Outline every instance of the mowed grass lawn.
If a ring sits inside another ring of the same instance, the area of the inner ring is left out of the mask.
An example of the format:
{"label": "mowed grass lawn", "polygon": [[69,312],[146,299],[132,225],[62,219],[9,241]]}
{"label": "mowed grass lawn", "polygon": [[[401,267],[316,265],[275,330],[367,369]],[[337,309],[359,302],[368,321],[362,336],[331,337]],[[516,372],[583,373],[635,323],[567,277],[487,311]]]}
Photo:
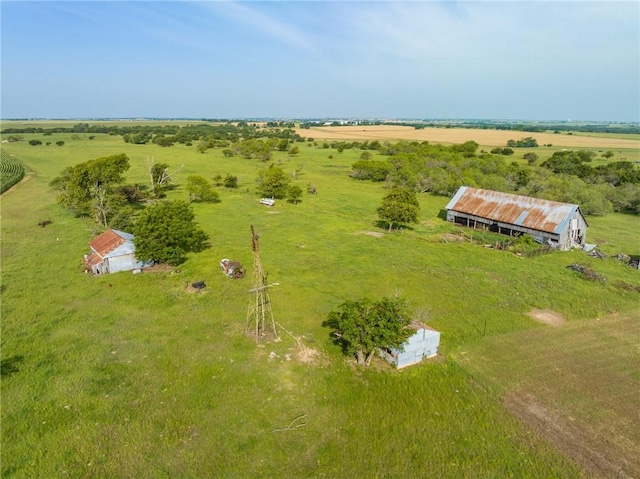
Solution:
{"label": "mowed grass lawn", "polygon": [[608,477],[637,477],[640,470],[640,440],[638,400],[640,396],[639,376],[640,355],[638,349],[640,342],[640,319],[636,313],[609,315],[561,325],[557,328],[553,326],[488,338],[456,353],[455,357],[489,383],[500,387],[505,393],[504,400],[507,407],[538,431],[544,431],[558,447],[587,468]]}
{"label": "mowed grass lawn", "polygon": [[[289,172],[302,168],[299,185],[315,184],[319,195],[306,195],[298,206],[279,201],[273,209],[260,206],[253,192],[258,171],[266,166],[255,160],[225,157],[217,150],[198,155],[193,147],[128,146],[118,137],[97,134],[94,140],[55,134],[51,137],[26,136],[54,142],[34,148],[23,142],[5,146],[31,170],[30,178],[2,197],[2,477],[129,477],[133,478],[272,477],[440,477],[581,477],[590,474],[564,456],[552,442],[514,417],[500,400],[512,384],[475,369],[461,354],[495,340],[550,330],[525,314],[533,308],[553,309],[569,320],[559,331],[578,330],[595,318],[617,313],[637,318],[639,293],[615,287],[617,281],[640,285],[638,274],[615,259],[594,260],[577,251],[526,259],[466,242],[443,242],[443,235],[459,231],[440,217],[448,198],[421,195],[421,222],[414,227],[392,235],[377,227],[375,210],[385,192],[383,185],[353,181],[347,174],[360,152],[319,149],[302,144],[299,156],[274,155],[274,161]],[[211,247],[175,269],[164,272],[93,277],[83,273],[81,265],[94,225],[59,208],[47,183],[66,166],[125,151],[130,158],[129,182],[145,183],[144,160],[148,157],[183,168],[169,197],[187,199],[183,188],[188,174],[239,176],[238,190],[220,189],[222,203],[193,206],[199,223],[211,237]],[[440,358],[399,372],[378,361],[370,370],[360,370],[333,345],[321,321],[343,301],[368,295],[373,298],[400,293],[418,314],[443,333]],[[263,264],[270,278],[274,317],[281,327],[281,341],[258,344],[245,334],[252,264],[250,225],[259,230]],[[592,232],[616,252],[639,255],[640,218],[616,215],[589,219]],[[218,262],[225,257],[241,261],[249,273],[245,279],[232,281],[220,273]],[[587,282],[565,266],[574,262],[586,263],[609,279],[604,283]],[[191,293],[186,286],[202,279],[208,286],[200,293]],[[285,328],[307,348],[302,355]],[[621,376],[636,386],[640,380],[637,373]],[[613,411],[624,422],[631,407]],[[634,346],[622,340],[615,344],[630,353]],[[44,229],[36,224],[45,218],[53,222]],[[615,367],[602,370],[616,381]],[[598,348],[596,330],[590,337]],[[501,349],[491,360],[500,362]]]}

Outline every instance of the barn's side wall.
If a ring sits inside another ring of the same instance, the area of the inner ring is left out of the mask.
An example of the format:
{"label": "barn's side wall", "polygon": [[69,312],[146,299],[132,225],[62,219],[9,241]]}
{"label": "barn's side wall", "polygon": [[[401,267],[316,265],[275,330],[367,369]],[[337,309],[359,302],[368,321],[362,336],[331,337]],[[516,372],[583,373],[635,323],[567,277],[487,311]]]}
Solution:
{"label": "barn's side wall", "polygon": [[551,233],[493,220],[451,210],[447,211],[447,221],[474,228],[486,229],[497,233],[510,235],[514,232],[530,235],[542,239],[545,244],[551,244],[555,245],[562,244],[561,234]]}
{"label": "barn's side wall", "polygon": [[133,254],[127,254],[108,258],[109,270],[110,273],[114,273],[122,271],[130,271],[134,269],[142,268],[142,264],[136,261]]}
{"label": "barn's side wall", "polygon": [[562,250],[568,250],[575,247],[582,248],[586,243],[586,232],[588,226],[584,218],[579,210],[576,210],[567,222],[566,226],[561,233],[559,242]]}

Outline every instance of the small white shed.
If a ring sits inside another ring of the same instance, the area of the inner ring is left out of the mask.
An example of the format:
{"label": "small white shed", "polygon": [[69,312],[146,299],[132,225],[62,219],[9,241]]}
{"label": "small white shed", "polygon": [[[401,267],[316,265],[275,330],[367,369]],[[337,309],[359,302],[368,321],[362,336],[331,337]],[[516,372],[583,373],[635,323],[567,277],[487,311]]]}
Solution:
{"label": "small white shed", "polygon": [[418,363],[424,359],[437,356],[440,340],[441,333],[421,323],[415,322],[411,325],[415,332],[405,343],[403,351],[396,349],[385,349],[381,350],[381,356],[392,364],[398,369]]}

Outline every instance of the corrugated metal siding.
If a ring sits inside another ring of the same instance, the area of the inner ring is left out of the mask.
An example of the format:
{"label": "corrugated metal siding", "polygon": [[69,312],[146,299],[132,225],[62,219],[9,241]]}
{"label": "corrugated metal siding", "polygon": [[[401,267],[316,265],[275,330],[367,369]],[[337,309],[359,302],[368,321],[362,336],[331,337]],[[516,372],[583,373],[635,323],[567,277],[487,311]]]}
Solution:
{"label": "corrugated metal siding", "polygon": [[415,364],[427,358],[437,355],[440,339],[440,332],[434,330],[429,328],[419,328],[415,334],[408,339],[404,346],[404,351],[393,351],[396,355],[395,366],[399,368]]}
{"label": "corrugated metal siding", "polygon": [[576,205],[505,193],[462,186],[447,205],[446,209],[492,220],[503,223],[517,225],[522,227],[545,232],[559,234],[567,227],[570,220],[580,208]]}
{"label": "corrugated metal siding", "polygon": [[108,230],[103,233],[95,238],[90,242],[90,246],[93,251],[99,254],[104,257],[108,253],[112,251],[116,248],[121,245],[125,242],[125,238],[119,235],[113,230]]}
{"label": "corrugated metal siding", "polygon": [[122,271],[129,271],[135,268],[135,262],[132,254],[131,254],[114,257],[110,257],[108,260],[109,268],[110,273],[114,273]]}

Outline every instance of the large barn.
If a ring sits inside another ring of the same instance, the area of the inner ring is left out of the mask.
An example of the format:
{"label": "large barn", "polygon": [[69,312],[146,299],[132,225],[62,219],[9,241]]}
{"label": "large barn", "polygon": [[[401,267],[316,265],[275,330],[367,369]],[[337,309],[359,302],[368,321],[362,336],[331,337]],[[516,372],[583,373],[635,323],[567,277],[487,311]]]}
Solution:
{"label": "large barn", "polygon": [[586,232],[588,225],[578,205],[558,202],[507,193],[462,186],[456,193],[446,206],[448,221],[474,228],[482,228],[502,234],[516,236],[523,234],[529,234],[542,243],[561,250],[584,247],[586,240]]}
{"label": "large barn", "polygon": [[84,256],[84,262],[86,271],[90,271],[96,274],[105,274],[126,271],[136,270],[142,268],[145,264],[136,260],[135,255],[135,247],[133,241],[134,235],[116,230],[110,229],[93,239],[89,244],[92,253]]}

